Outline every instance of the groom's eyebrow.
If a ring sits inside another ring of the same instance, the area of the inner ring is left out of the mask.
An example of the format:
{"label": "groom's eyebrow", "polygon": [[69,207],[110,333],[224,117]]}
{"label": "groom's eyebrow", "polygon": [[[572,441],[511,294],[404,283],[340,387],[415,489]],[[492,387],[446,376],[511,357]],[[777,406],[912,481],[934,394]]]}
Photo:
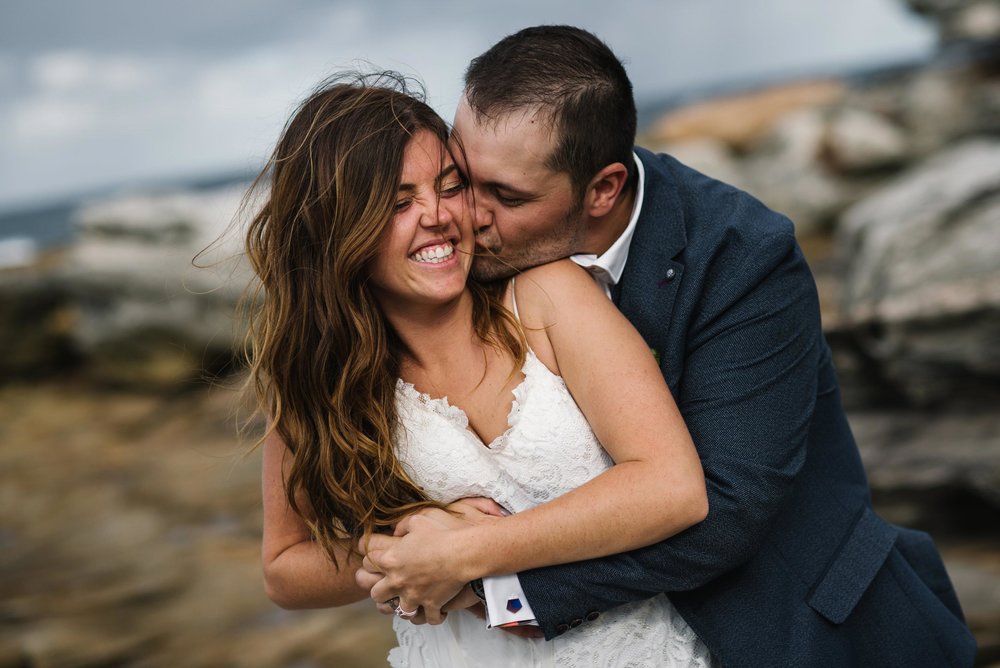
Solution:
{"label": "groom's eyebrow", "polygon": [[502,191],[506,194],[522,199],[529,199],[535,197],[533,192],[526,191],[503,182],[497,181],[491,181],[483,184],[494,191]]}

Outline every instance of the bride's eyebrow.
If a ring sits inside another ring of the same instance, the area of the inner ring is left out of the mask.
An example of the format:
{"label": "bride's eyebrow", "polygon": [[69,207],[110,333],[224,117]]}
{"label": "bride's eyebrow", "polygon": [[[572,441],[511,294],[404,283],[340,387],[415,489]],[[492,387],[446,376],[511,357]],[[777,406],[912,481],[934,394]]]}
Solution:
{"label": "bride's eyebrow", "polygon": [[443,169],[436,179],[436,185],[439,185],[446,179],[454,173],[458,172],[457,164],[453,163],[444,169]]}
{"label": "bride's eyebrow", "polygon": [[[435,179],[435,185],[439,186],[443,181],[454,173],[458,171],[457,165],[453,163],[442,170],[440,174]],[[411,193],[417,191],[417,185],[410,183],[400,183],[397,192]]]}

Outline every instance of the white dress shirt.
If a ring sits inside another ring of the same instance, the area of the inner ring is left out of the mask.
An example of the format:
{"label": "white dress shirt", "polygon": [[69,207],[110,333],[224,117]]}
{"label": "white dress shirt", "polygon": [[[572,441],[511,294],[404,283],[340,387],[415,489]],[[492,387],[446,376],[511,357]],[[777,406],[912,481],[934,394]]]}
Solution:
{"label": "white dress shirt", "polygon": [[[603,288],[607,296],[611,299],[611,288],[620,281],[628,256],[630,246],[641,210],[644,192],[644,168],[637,155],[633,154],[638,174],[635,199],[632,212],[626,229],[605,252],[598,256],[594,254],[579,254],[571,256],[571,260],[588,271]],[[487,620],[488,627],[511,625],[536,625],[535,616],[525,595],[516,574],[483,577],[484,594],[486,598]],[[520,609],[512,612],[508,608],[508,602],[514,599],[520,602]]]}

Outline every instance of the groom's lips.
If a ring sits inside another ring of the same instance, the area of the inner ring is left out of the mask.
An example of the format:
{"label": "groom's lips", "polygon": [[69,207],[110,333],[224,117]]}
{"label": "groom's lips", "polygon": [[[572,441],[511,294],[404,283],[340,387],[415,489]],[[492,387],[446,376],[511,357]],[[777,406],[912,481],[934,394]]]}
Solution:
{"label": "groom's lips", "polygon": [[491,247],[477,242],[475,245],[475,249],[484,253],[491,255],[497,255],[500,253],[500,249],[496,247]]}

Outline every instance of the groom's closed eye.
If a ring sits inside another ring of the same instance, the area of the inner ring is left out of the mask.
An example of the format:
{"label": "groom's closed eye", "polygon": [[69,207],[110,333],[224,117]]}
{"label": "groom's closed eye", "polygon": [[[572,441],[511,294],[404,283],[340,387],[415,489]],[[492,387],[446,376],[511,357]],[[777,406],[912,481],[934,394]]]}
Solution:
{"label": "groom's closed eye", "polygon": [[507,186],[495,184],[491,186],[498,203],[505,206],[512,207],[516,207],[534,199],[534,196],[530,193]]}

